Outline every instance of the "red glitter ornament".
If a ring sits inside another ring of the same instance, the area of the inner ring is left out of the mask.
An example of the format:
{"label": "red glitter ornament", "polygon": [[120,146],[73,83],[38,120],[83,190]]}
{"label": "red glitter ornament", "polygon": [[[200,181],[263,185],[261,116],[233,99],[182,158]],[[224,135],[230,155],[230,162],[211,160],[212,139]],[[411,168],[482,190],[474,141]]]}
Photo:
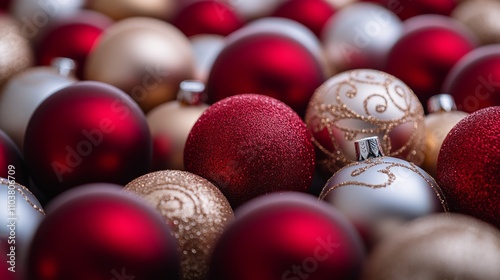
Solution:
{"label": "red glitter ornament", "polygon": [[192,128],[184,149],[184,161],[186,170],[206,178],[217,186],[228,199],[232,206],[236,207],[256,196],[275,191],[307,191],[311,183],[314,169],[314,148],[305,124],[296,113],[280,101],[263,95],[244,94],[227,98],[209,107]]}
{"label": "red glitter ornament", "polygon": [[404,81],[417,95],[424,105],[430,97],[440,92],[444,80],[450,70],[457,61],[470,51],[475,48],[476,44],[473,36],[466,29],[450,18],[437,15],[424,15],[410,19],[404,23],[405,32],[393,47],[388,56],[386,64],[386,72],[390,73]]}
{"label": "red glitter ornament", "polygon": [[450,131],[443,144],[438,157],[437,174],[437,180],[445,196],[451,211],[467,214],[491,223],[500,228],[500,107],[490,107],[478,111],[463,119]]}
{"label": "red glitter ornament", "polygon": [[20,152],[14,142],[0,129],[0,177],[10,180],[14,180],[18,183],[24,186],[29,186],[29,179],[27,170]]}
{"label": "red glitter ornament", "polygon": [[224,36],[228,35],[239,28],[243,25],[243,21],[237,13],[228,5],[222,2],[214,0],[204,0],[202,1],[195,1],[188,4],[183,7],[172,21],[172,24],[184,33],[187,37],[199,34],[215,34]]}
{"label": "red glitter ornament", "polygon": [[492,106],[496,106],[500,105],[500,45],[490,45],[478,48],[472,51],[462,58],[452,69],[448,75],[443,86],[442,92],[446,92],[452,95],[456,102],[458,110],[469,112],[473,112],[477,110]]}
{"label": "red glitter ornament", "polygon": [[178,279],[179,265],[178,245],[164,219],[153,209],[137,198],[122,191],[119,186],[107,184],[94,184],[80,187],[72,190],[54,200],[49,209],[46,217],[40,225],[33,240],[29,255],[29,279],[38,280],[48,280],[89,279],[98,280],[121,279]]}
{"label": "red glitter ornament", "polygon": [[236,213],[236,221],[231,224],[221,237],[215,248],[211,266],[210,279],[217,280],[233,279],[244,280],[306,279],[311,280],[356,279],[361,270],[364,252],[359,235],[355,231],[353,227],[336,209],[316,200],[313,196],[292,192],[280,194],[274,194],[256,199],[241,207]]}
{"label": "red glitter ornament", "polygon": [[69,188],[86,183],[99,182],[117,183],[122,185],[139,176],[147,173],[150,162],[152,145],[151,138],[144,114],[133,100],[122,91],[114,87],[103,83],[86,81],[73,84],[58,91],[45,100],[33,114],[27,128],[24,146],[24,154],[27,166],[35,183],[46,196],[52,197]]}
{"label": "red glitter ornament", "polygon": [[363,0],[366,2],[373,2],[378,3],[382,5],[390,10],[399,16],[403,20],[416,16],[426,14],[437,14],[449,16],[457,4],[457,0],[438,0],[440,1],[432,0]]}

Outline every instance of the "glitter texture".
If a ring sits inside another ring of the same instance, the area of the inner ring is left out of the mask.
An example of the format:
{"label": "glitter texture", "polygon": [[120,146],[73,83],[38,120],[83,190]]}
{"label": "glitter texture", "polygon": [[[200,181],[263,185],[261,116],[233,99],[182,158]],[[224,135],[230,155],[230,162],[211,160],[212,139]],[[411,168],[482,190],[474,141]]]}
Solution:
{"label": "glitter texture", "polygon": [[207,109],[194,126],[189,136],[185,147],[184,158],[186,170],[202,176],[215,184],[228,199],[232,206],[236,207],[254,197],[276,191],[306,191],[310,186],[314,169],[314,148],[305,125],[298,115],[289,107],[277,100],[263,95],[249,94],[244,94],[227,98],[216,103]]}

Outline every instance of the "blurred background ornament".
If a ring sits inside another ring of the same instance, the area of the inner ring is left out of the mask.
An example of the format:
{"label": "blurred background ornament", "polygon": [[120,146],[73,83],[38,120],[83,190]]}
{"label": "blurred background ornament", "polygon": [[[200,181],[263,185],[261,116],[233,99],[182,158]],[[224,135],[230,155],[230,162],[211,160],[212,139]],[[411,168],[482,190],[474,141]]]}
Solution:
{"label": "blurred background ornament", "polygon": [[437,180],[447,199],[451,211],[469,215],[493,224],[500,228],[500,184],[500,127],[500,107],[495,106],[479,110],[466,117],[453,127],[444,141],[438,157],[437,172]]}
{"label": "blurred background ornament", "polygon": [[425,150],[424,148],[425,158],[421,167],[434,178],[437,176],[437,162],[440,149],[445,138],[449,132],[457,123],[468,115],[467,113],[457,110],[453,97],[448,94],[441,94],[433,96],[429,100],[427,109],[429,113],[425,118],[425,134],[424,138],[425,144]]}
{"label": "blurred background ornament", "polygon": [[189,38],[193,52],[195,63],[195,78],[206,83],[213,64],[218,55],[225,45],[225,37],[219,35],[207,34],[199,34],[201,35],[196,35]]}
{"label": "blurred background ornament", "polygon": [[175,27],[159,20],[148,18],[131,18],[119,22],[113,25],[106,30],[89,56],[86,63],[85,74],[86,79],[99,81],[111,84],[121,89],[127,93],[137,102],[145,113],[161,103],[175,100],[181,81],[194,78],[194,58],[188,39]]}
{"label": "blurred background ornament", "polygon": [[34,55],[28,40],[24,37],[18,24],[13,18],[5,14],[0,14],[0,89],[7,80],[17,73],[33,65]]}
{"label": "blurred background ornament", "polygon": [[500,105],[500,44],[493,44],[476,48],[461,59],[455,64],[447,76],[442,88],[443,92],[447,92],[455,98],[458,109],[471,113],[478,110],[492,106],[496,106]]}
{"label": "blurred background ornament", "polygon": [[444,79],[455,63],[461,58],[476,47],[476,38],[466,27],[451,18],[438,15],[424,15],[415,17],[404,22],[404,31],[402,36],[395,44],[389,53],[387,58],[385,71],[399,78],[409,86],[415,93],[423,104],[426,104],[428,99],[432,96],[440,92]]}
{"label": "blurred background ornament", "polygon": [[190,133],[184,151],[184,162],[186,170],[209,180],[221,190],[234,208],[257,196],[272,192],[283,191],[307,191],[311,183],[314,170],[314,148],[305,125],[298,115],[289,107],[277,100],[263,95],[249,94],[243,94],[230,97],[216,103],[208,108],[195,124]]}
{"label": "blurred background ornament", "polygon": [[422,163],[424,156],[423,152],[424,146],[423,138],[424,134],[424,114],[422,106],[412,90],[396,77],[380,71],[368,69],[361,69],[343,72],[331,78],[316,90],[309,104],[305,120],[310,132],[312,133],[317,150],[317,162],[328,177],[342,167],[356,160],[356,155],[353,147],[354,141],[369,136],[378,136],[381,141],[383,152],[388,156],[405,159],[418,165]]}
{"label": "blurred background ornament", "polygon": [[375,4],[369,3],[354,3],[340,10],[330,18],[323,30],[322,37],[329,63],[340,72],[348,69],[365,68],[370,68],[382,70],[385,64],[388,54],[392,47],[401,36],[403,32],[403,23],[395,14],[385,8]]}
{"label": "blurred background ornament", "polygon": [[223,231],[234,219],[234,215],[229,203],[217,187],[205,179],[185,171],[166,170],[147,174],[140,177],[127,184],[124,189],[138,195],[143,198],[162,215],[171,228],[179,243],[179,250],[181,257],[181,279],[188,280],[200,280],[207,279],[209,268],[209,262],[216,243]]}
{"label": "blurred background ornament", "polygon": [[364,250],[359,237],[354,228],[341,213],[321,202],[316,201],[315,197],[305,194],[290,192],[269,195],[257,198],[246,204],[236,211],[236,221],[229,226],[217,243],[211,265],[210,279],[215,280],[237,279],[241,280],[302,279],[318,280],[345,279],[357,279],[361,269],[364,256]]}
{"label": "blurred background ornament", "polygon": [[[368,259],[365,268],[363,279],[368,280],[392,280],[407,279],[411,280],[422,279],[434,280],[451,279],[471,279],[496,280],[500,274],[500,266],[496,265],[500,262],[500,231],[488,224],[467,216],[447,213],[433,215],[421,218],[406,225],[381,242]],[[471,260],[482,260],[476,262]]]}
{"label": "blurred background ornament", "polygon": [[[0,129],[0,177],[3,178],[9,179],[8,175],[9,176],[14,177],[16,182],[25,186],[30,186],[29,177],[27,169],[20,151],[15,144],[11,139],[4,131]],[[9,170],[14,169],[10,173],[14,172],[15,176],[11,176],[14,174],[9,174]],[[14,168],[9,168],[10,165]]]}
{"label": "blurred background ornament", "polygon": [[86,6],[91,9],[107,15],[115,20],[120,20],[132,17],[150,17],[165,20],[171,19],[177,10],[179,1],[177,0],[150,0],[146,1],[136,0],[109,0],[105,1],[97,0],[86,0]]}
{"label": "blurred background ornament", "polygon": [[416,16],[426,14],[436,14],[448,16],[455,8],[457,4],[457,0],[441,0],[437,1],[433,0],[370,0],[363,0],[366,2],[374,2],[384,6],[389,9],[396,14],[403,20]]}
{"label": "blurred background ornament", "polygon": [[151,158],[152,143],[145,116],[135,102],[122,91],[112,86],[98,82],[87,81],[76,83],[57,91],[40,104],[31,118],[26,131],[24,147],[24,155],[28,169],[36,186],[47,196],[51,198],[68,189],[85,183],[102,182],[125,184],[134,178],[147,173]]}
{"label": "blurred background ornament", "polygon": [[282,2],[287,0],[223,0],[222,2],[229,4],[243,19],[247,21],[251,21],[258,18],[261,18],[270,16],[274,9]]}
{"label": "blurred background ornament", "polygon": [[29,279],[51,279],[55,280],[84,279],[106,280],[123,277],[141,279],[179,279],[179,265],[178,244],[174,238],[170,229],[157,212],[143,201],[128,193],[122,192],[120,186],[100,183],[91,185],[85,185],[67,192],[52,202],[47,212],[47,216],[40,225],[35,235],[30,249],[28,264]]}
{"label": "blurred background ornament", "polygon": [[56,91],[76,82],[77,81],[73,76],[75,68],[75,64],[73,60],[65,58],[58,58],[53,61],[52,67],[35,67],[29,68],[24,71],[13,76],[4,87],[0,95],[0,129],[3,129],[14,141],[21,150],[23,149],[25,134],[28,123],[35,110],[42,102]]}
{"label": "blurred background ornament", "polygon": [[209,106],[202,102],[202,96],[204,93],[204,84],[198,81],[190,80],[181,82],[180,90],[176,101],[172,101],[159,105],[147,114],[147,119],[153,143],[152,171],[172,169],[175,170],[184,170],[183,156],[185,143],[192,128],[198,119]]}
{"label": "blurred background ornament", "polygon": [[173,25],[183,32],[187,37],[200,34],[212,34],[226,36],[238,29],[243,25],[243,21],[237,13],[233,10],[231,6],[219,0],[201,0],[199,1],[192,1],[185,4],[171,21]]}
{"label": "blurred background ornament", "polygon": [[372,246],[406,222],[413,219],[434,213],[448,210],[445,199],[441,190],[433,178],[423,170],[414,164],[400,159],[384,156],[377,137],[370,137],[356,141],[354,145],[358,162],[346,166],[334,174],[329,180],[318,198],[327,202],[334,206],[350,219],[363,237],[368,247]]}
{"label": "blurred background ornament", "polygon": [[493,0],[485,0],[480,2],[476,1],[468,1],[461,3],[453,12],[451,16],[468,27],[478,38],[481,44],[496,44],[500,43],[500,2]]}

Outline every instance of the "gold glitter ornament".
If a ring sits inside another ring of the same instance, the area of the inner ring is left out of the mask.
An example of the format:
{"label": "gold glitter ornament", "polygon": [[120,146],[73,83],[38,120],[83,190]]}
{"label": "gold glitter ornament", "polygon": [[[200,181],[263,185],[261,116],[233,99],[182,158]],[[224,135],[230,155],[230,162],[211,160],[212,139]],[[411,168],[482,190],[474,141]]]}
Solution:
{"label": "gold glitter ornament", "polygon": [[483,45],[488,44],[496,44],[500,43],[500,2],[497,0],[487,0],[479,1],[467,1],[462,3],[456,7],[451,16],[468,27],[478,38]]}
{"label": "gold glitter ornament", "polygon": [[312,135],[318,153],[317,160],[321,171],[332,174],[344,166],[355,161],[354,141],[371,136],[378,136],[381,141],[382,151],[388,156],[399,158],[412,162],[418,165],[422,163],[424,156],[423,152],[424,112],[421,104],[417,97],[409,87],[397,78],[384,72],[368,69],[359,69],[340,73],[332,77],[316,90],[309,103],[306,114],[305,121]]}
{"label": "gold glitter ornament", "polygon": [[209,268],[209,262],[213,247],[227,225],[234,220],[234,215],[229,203],[220,191],[211,183],[203,178],[188,172],[173,170],[166,170],[147,174],[136,179],[125,186],[125,190],[138,194],[159,211],[171,227],[180,244],[181,258],[181,278],[187,280],[206,279]]}

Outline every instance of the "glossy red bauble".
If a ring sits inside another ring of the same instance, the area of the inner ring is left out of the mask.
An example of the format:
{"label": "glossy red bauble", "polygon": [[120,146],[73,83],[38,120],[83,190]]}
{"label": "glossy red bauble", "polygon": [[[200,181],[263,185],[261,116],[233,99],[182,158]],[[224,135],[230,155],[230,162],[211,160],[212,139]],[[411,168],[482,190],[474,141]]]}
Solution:
{"label": "glossy red bauble", "polygon": [[378,3],[382,5],[390,10],[399,16],[403,20],[416,16],[426,14],[431,14],[450,15],[452,11],[453,11],[457,4],[456,0],[391,0],[363,0],[369,2],[373,2]]}

